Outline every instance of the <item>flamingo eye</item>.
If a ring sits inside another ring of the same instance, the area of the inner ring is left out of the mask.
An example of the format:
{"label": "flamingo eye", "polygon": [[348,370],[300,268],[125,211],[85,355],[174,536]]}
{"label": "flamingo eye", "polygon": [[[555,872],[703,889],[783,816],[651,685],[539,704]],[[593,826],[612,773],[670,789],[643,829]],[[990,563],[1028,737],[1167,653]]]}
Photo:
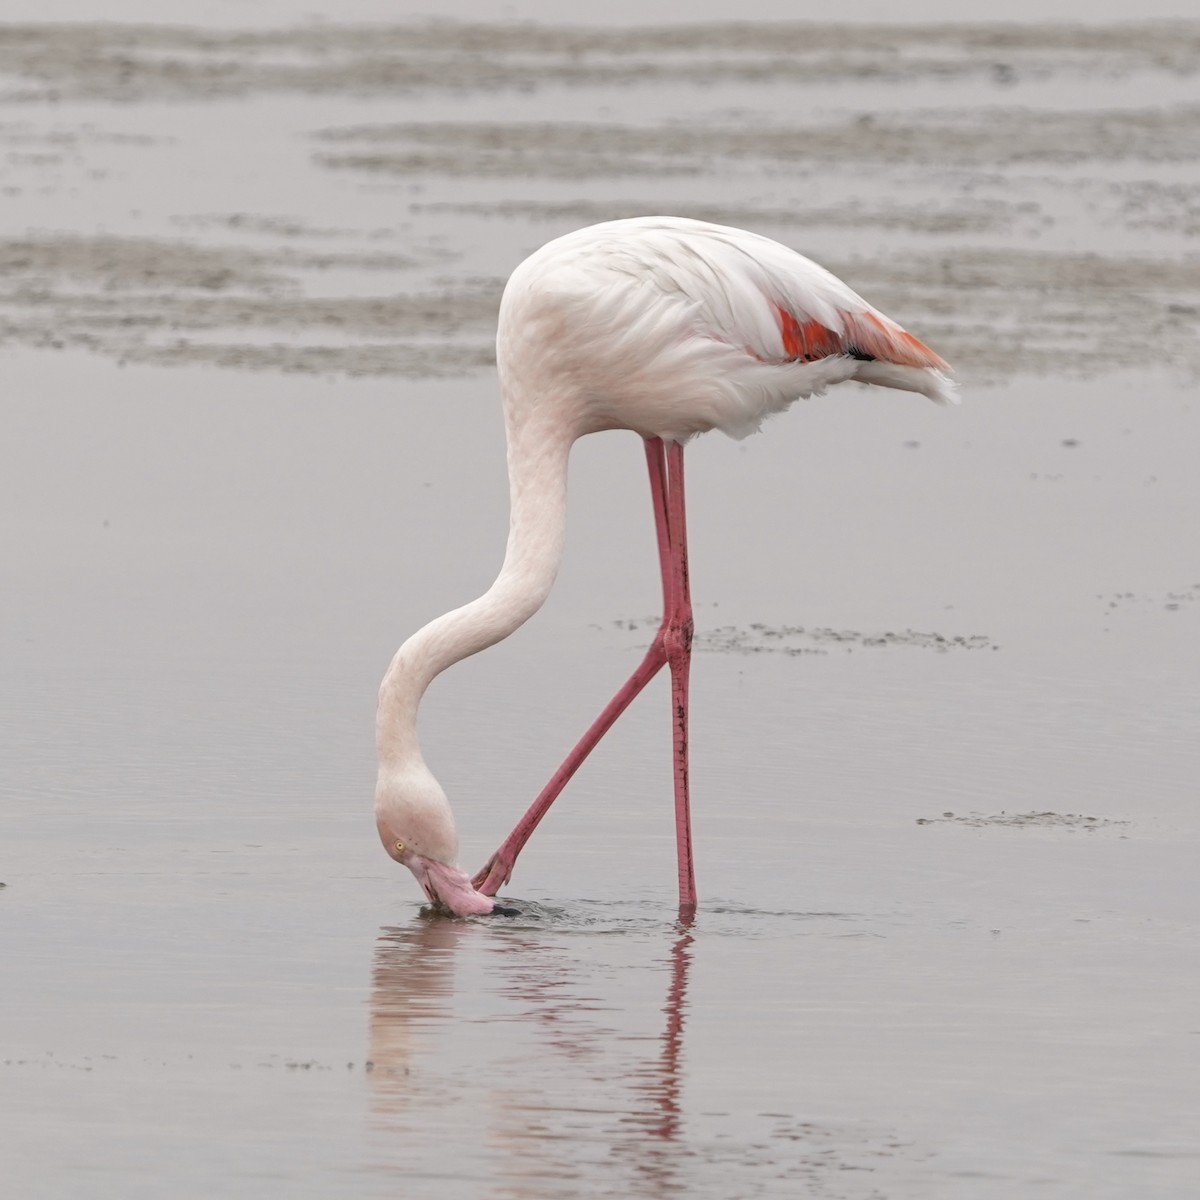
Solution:
{"label": "flamingo eye", "polygon": [[402,854],[406,851],[406,846],[404,842],[397,840],[394,845],[396,852]]}

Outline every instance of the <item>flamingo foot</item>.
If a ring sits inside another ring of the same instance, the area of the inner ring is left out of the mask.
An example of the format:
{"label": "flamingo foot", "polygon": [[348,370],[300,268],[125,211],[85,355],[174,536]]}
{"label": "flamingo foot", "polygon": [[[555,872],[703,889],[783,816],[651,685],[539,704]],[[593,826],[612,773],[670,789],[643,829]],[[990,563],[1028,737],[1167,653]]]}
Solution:
{"label": "flamingo foot", "polygon": [[474,889],[486,896],[495,896],[499,889],[509,882],[515,861],[498,849],[471,880]]}

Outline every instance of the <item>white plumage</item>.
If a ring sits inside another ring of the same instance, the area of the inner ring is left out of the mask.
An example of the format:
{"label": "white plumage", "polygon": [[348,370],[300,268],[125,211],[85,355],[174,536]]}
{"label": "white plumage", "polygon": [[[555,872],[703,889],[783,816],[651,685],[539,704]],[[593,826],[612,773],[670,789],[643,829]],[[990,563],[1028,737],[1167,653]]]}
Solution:
{"label": "white plumage", "polygon": [[[714,428],[741,439],[797,399],[851,379],[920,393],[940,403],[956,399],[946,362],[823,268],[774,241],[740,230],[681,218],[647,217],[598,224],[550,242],[517,267],[504,290],[496,346],[507,433],[511,507],[509,540],[501,573],[485,595],[430,622],[400,647],[382,683],[377,720],[376,824],[388,854],[411,868],[434,905],[458,915],[492,911],[495,891],[507,881],[518,851],[572,774],[620,712],[664,664],[671,667],[681,912],[696,907],[688,802],[687,683],[692,627],[683,502],[683,441]],[[449,802],[421,756],[416,727],[419,702],[431,680],[449,665],[508,636],[542,605],[553,583],[564,546],[568,458],[573,442],[587,433],[616,428],[631,429],[645,438],[664,586],[664,620],[642,664],[592,726],[511,834],[473,882],[456,866],[457,836]]]}
{"label": "white plumage", "polygon": [[[913,391],[943,403],[955,399],[945,363],[822,267],[778,242],[746,231],[682,218],[642,217],[591,226],[552,241],[525,260],[511,276],[501,306],[497,345],[502,380],[516,371],[527,386],[543,371],[577,390],[579,434],[606,428],[630,428],[643,435],[679,439],[716,428],[739,439],[755,431],[766,417],[848,378]],[[832,336],[819,344],[824,353],[801,362],[788,344],[787,330],[815,326]],[[850,350],[872,354],[870,359],[851,357]]]}

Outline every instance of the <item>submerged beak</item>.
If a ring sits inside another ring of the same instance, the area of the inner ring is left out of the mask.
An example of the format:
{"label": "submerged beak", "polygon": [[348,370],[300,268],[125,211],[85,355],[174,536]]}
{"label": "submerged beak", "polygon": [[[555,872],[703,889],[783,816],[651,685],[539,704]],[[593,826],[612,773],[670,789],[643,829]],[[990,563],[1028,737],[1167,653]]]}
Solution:
{"label": "submerged beak", "polygon": [[415,853],[411,853],[403,860],[413,873],[435,910],[448,915],[459,916],[479,915],[493,912],[496,906],[492,898],[476,891],[467,875],[459,869]]}

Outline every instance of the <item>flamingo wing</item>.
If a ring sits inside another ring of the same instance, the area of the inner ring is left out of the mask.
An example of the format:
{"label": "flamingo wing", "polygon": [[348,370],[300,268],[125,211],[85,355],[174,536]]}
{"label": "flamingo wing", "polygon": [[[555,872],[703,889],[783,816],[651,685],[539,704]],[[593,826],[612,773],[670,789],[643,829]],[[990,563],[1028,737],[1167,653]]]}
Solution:
{"label": "flamingo wing", "polygon": [[[739,229],[677,217],[642,217],[604,223],[571,233],[544,246],[513,273],[501,310],[500,348],[521,330],[541,329],[539,352],[546,365],[554,354],[561,365],[556,378],[586,379],[588,392],[604,399],[589,406],[589,428],[628,427],[648,436],[684,437],[716,427],[739,439],[758,428],[765,417],[848,379],[916,392],[942,403],[956,399],[945,361],[823,267],[776,241]],[[540,304],[541,321],[532,317]]]}

